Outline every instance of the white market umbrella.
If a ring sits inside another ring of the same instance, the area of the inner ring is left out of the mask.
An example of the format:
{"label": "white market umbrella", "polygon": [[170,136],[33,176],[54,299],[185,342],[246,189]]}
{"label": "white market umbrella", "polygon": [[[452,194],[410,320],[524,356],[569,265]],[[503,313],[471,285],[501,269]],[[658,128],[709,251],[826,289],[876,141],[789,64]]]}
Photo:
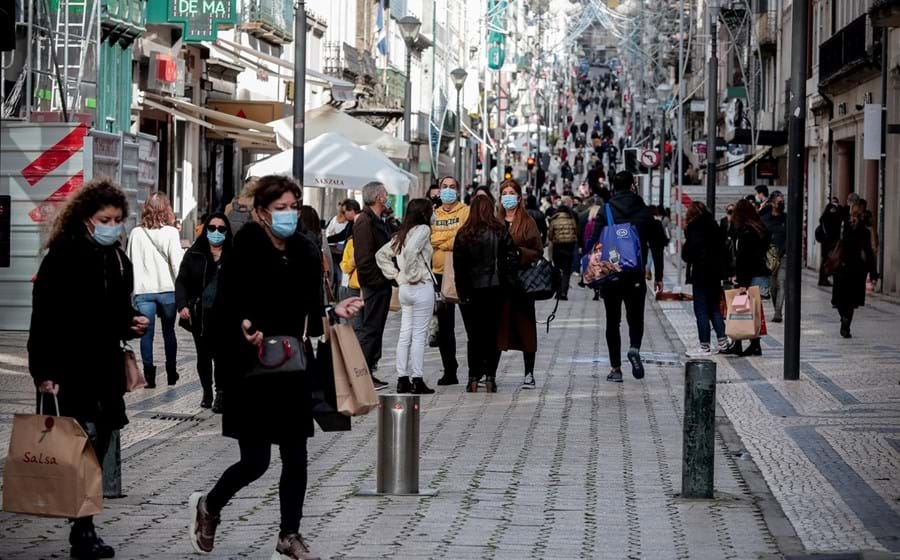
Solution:
{"label": "white market umbrella", "polygon": [[370,145],[361,146],[362,149],[375,155],[385,163],[390,165],[392,169],[396,170],[409,178],[411,182],[410,187],[415,191],[418,187],[418,176],[397,166],[392,160],[376,147],[370,144]]}
{"label": "white market umbrella", "polygon": [[[390,158],[401,160],[409,160],[409,144],[400,139],[390,135],[342,111],[327,105],[307,111],[305,115],[305,140],[308,142],[327,132],[340,134],[359,146],[373,145]],[[293,144],[293,116],[289,116],[266,124],[275,130],[276,142],[281,149],[290,149]]]}
{"label": "white market umbrella", "polygon": [[[383,183],[390,194],[399,195],[406,195],[413,184],[414,179],[405,174],[390,161],[385,162],[384,158],[361,148],[337,133],[325,133],[307,142],[304,147],[304,187],[333,188],[359,190],[369,182],[376,181]],[[250,165],[247,171],[247,176],[282,175],[292,175],[293,153],[291,149],[284,152]]]}
{"label": "white market umbrella", "polygon": [[523,134],[529,132],[549,132],[550,130],[547,126],[541,125],[534,123],[525,124],[519,125],[510,129],[508,133],[515,134]]}

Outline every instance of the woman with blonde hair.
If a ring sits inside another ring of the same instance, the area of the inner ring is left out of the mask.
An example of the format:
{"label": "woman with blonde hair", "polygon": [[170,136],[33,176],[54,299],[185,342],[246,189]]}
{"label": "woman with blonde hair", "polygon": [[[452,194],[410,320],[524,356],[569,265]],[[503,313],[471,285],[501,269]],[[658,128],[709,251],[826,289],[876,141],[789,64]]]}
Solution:
{"label": "woman with blonde hair", "polygon": [[155,388],[156,372],[153,356],[155,317],[160,316],[165,350],[165,362],[168,386],[175,385],[179,377],[176,368],[177,345],[175,331],[177,312],[176,308],[175,283],[183,255],[179,232],[173,225],[175,218],[168,197],[163,193],[158,191],[151,194],[145,202],[141,212],[140,225],[132,230],[129,236],[127,253],[134,266],[134,285],[135,303],[140,313],[149,320],[148,329],[141,339],[141,357],[148,388]]}
{"label": "woman with blonde hair", "polygon": [[[498,343],[500,350],[519,350],[523,352],[525,374],[522,387],[528,389],[535,389],[534,371],[537,345],[535,303],[532,299],[509,292],[502,308]],[[498,218],[507,228],[519,254],[519,268],[524,268],[535,262],[541,257],[543,249],[539,230],[536,223],[526,210],[523,199],[521,186],[515,180],[506,180],[500,186],[501,202],[498,212]]]}

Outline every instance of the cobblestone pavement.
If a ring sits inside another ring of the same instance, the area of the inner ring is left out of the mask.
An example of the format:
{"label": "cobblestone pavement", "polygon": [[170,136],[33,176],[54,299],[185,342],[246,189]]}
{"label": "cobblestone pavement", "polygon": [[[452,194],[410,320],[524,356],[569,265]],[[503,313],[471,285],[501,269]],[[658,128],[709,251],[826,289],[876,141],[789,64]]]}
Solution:
{"label": "cobblestone pavement", "polygon": [[[768,323],[769,335],[763,338],[763,357],[748,358],[718,357],[718,400],[806,548],[817,551],[866,550],[900,552],[900,354],[900,307],[897,303],[871,296],[865,307],[856,311],[852,340],[840,339],[838,314],[830,305],[830,289],[817,288],[814,275],[806,273],[803,280],[801,334],[801,368],[799,381],[783,381],[783,324]],[[689,302],[664,302],[660,306],[687,348],[697,346],[696,325]],[[767,318],[772,316],[771,302],[765,302]]]}
{"label": "cobblestone pavement", "polygon": [[[708,559],[769,557],[779,551],[758,503],[742,474],[749,462],[736,459],[725,438],[716,445],[716,501],[680,501],[682,376],[677,340],[668,337],[658,311],[648,305],[647,379],[611,385],[605,381],[608,366],[602,329],[602,306],[590,301],[588,292],[572,289],[573,301],[563,303],[549,334],[541,333],[537,361],[537,391],[521,390],[522,358],[515,352],[502,359],[498,394],[467,394],[462,386],[440,388],[435,395],[424,397],[421,427],[421,488],[440,492],[435,498],[357,497],[357,491],[374,488],[375,415],[355,419],[352,433],[319,434],[310,441],[310,478],[302,530],[317,551],[332,558],[675,558]],[[107,501],[105,513],[98,518],[104,538],[117,547],[119,558],[189,558],[186,502],[190,491],[207,488],[238,455],[234,441],[219,436],[219,418],[197,410],[199,390],[187,340],[182,342],[184,380],[174,389],[161,388],[128,396],[132,422],[123,432],[124,498]],[[214,558],[269,558],[277,529],[277,481],[280,469],[276,463],[262,479],[238,495],[225,511]],[[65,557],[66,522],[0,514],[0,557],[5,559]],[[21,359],[24,336],[5,335],[0,350],[3,383],[0,437],[8,438],[12,411],[27,410],[33,398]],[[441,365],[436,350],[427,351],[428,381],[435,383]],[[389,377],[394,353],[389,341],[382,364],[383,377]],[[393,315],[385,334],[388,341],[396,340],[398,318]],[[540,303],[538,316],[546,316],[551,302]]]}

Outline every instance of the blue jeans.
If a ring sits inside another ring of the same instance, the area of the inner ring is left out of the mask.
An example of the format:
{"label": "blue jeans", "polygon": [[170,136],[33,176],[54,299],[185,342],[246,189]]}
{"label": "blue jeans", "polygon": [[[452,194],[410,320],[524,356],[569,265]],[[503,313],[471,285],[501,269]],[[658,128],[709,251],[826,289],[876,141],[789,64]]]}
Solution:
{"label": "blue jeans", "polygon": [[161,319],[165,350],[166,366],[174,371],[177,353],[177,344],[175,331],[176,313],[175,292],[165,292],[154,294],[141,294],[135,296],[135,303],[139,312],[150,321],[146,332],[141,339],[140,346],[142,362],[145,370],[154,365],[153,356],[153,348],[155,325],[155,320],[158,315]]}
{"label": "blue jeans", "polygon": [[725,338],[725,323],[719,307],[721,288],[714,286],[694,286],[693,297],[693,308],[698,328],[699,340],[701,344],[709,344],[711,336],[710,321],[718,339]]}

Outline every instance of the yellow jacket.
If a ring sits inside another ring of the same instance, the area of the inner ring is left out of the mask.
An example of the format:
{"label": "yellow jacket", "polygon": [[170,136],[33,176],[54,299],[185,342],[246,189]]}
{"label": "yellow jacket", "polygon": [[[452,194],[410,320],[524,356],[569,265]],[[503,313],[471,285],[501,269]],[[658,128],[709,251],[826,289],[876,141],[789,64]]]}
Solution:
{"label": "yellow jacket", "polygon": [[455,237],[458,230],[469,217],[469,207],[461,202],[457,202],[449,211],[445,211],[442,206],[436,209],[434,215],[434,222],[432,226],[431,240],[434,251],[433,260],[434,274],[443,274],[446,254],[453,251]]}
{"label": "yellow jacket", "polygon": [[354,253],[353,240],[352,237],[347,239],[341,260],[340,267],[343,273],[349,276],[348,286],[352,289],[359,290],[360,288],[356,266],[354,258]]}

